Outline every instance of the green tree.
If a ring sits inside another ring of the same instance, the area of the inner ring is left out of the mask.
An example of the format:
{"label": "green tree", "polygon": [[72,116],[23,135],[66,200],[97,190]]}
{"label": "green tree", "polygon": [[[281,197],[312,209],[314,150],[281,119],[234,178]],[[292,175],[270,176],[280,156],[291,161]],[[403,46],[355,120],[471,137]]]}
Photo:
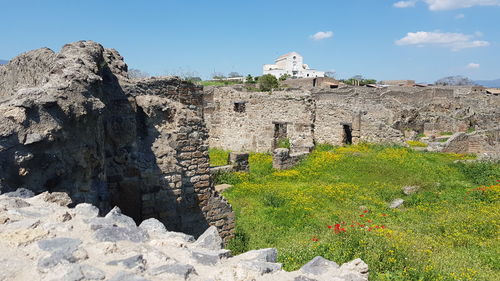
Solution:
{"label": "green tree", "polygon": [[250,84],[255,84],[256,82],[252,76],[252,75],[249,74],[246,76],[245,83]]}
{"label": "green tree", "polygon": [[289,74],[284,74],[280,76],[279,81],[284,81],[292,76]]}
{"label": "green tree", "polygon": [[275,76],[270,74],[268,74],[260,76],[259,81],[259,87],[261,91],[270,91],[279,87],[279,85],[278,81]]}

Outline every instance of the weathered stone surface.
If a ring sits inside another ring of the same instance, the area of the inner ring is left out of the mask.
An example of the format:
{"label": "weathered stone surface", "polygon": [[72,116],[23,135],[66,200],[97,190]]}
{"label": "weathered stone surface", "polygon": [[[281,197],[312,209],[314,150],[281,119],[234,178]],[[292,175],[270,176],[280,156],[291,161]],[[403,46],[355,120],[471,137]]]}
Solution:
{"label": "weathered stone surface", "polygon": [[215,185],[215,191],[220,193],[228,189],[233,187],[232,185],[228,184],[218,184],[220,185]]}
{"label": "weathered stone surface", "polygon": [[43,193],[36,196],[38,196],[43,200],[46,202],[59,204],[61,206],[67,206],[72,203],[72,201],[70,197],[64,192],[54,192],[52,193],[46,192]]}
{"label": "weathered stone surface", "polygon": [[418,192],[420,189],[420,187],[418,186],[404,186],[402,189],[403,194],[407,195],[411,195]]}
{"label": "weathered stone surface", "polygon": [[96,231],[94,236],[96,240],[103,242],[115,242],[119,241],[126,240],[134,242],[143,242],[149,239],[148,233],[139,228],[135,227],[128,227],[130,228],[121,227],[108,226],[101,228]]}
{"label": "weathered stone surface", "polygon": [[[314,143],[327,143],[335,145],[364,142],[379,143],[395,143],[404,145],[406,140],[415,140],[419,134],[439,137],[441,132],[458,132],[445,143],[430,144],[430,149],[459,153],[477,153],[481,156],[500,157],[500,113],[497,109],[500,105],[500,99],[496,96],[487,95],[484,90],[476,87],[427,87],[423,88],[401,87],[391,87],[383,89],[345,86],[337,89],[296,89],[284,91],[273,91],[272,96],[264,92],[250,92],[232,87],[205,87],[205,117],[209,131],[209,146],[235,151],[273,152],[280,140],[289,140],[292,153],[307,152],[313,147]],[[237,112],[237,104],[245,103],[244,112]],[[466,134],[471,128],[477,132]]]}
{"label": "weathered stone surface", "polygon": [[[133,80],[128,77],[127,66],[118,52],[91,41],[80,41],[65,45],[57,54],[46,48],[25,53],[11,60],[9,64],[0,66],[0,174],[0,193],[8,193],[21,186],[45,197],[47,202],[69,204],[91,203],[99,209],[100,214],[105,214],[116,205],[124,214],[139,223],[146,218],[156,217],[171,230],[187,232],[196,236],[201,235],[208,226],[217,224],[218,229],[225,237],[231,237],[231,231],[222,227],[233,224],[234,220],[229,215],[222,223],[218,217],[232,212],[230,205],[219,195],[215,193],[211,185],[208,167],[208,133],[202,113],[203,97],[201,87],[174,77],[167,77]],[[120,221],[122,226],[126,221],[118,217],[109,219]],[[88,218],[94,216],[92,211],[86,210]],[[211,210],[201,211],[206,205]],[[207,199],[215,204],[207,205]]]}
{"label": "weathered stone surface", "polygon": [[215,226],[210,226],[193,244],[193,246],[210,250],[218,250],[222,249],[222,244],[223,242],[220,236],[216,227]]}
{"label": "weathered stone surface", "polygon": [[105,219],[107,219],[111,221],[111,222],[120,226],[127,227],[135,227],[136,225],[135,221],[131,218],[125,215],[123,215],[119,207],[115,206],[111,211],[106,214]]}
{"label": "weathered stone surface", "polygon": [[[16,213],[17,222],[0,224],[0,251],[3,255],[0,262],[4,267],[0,274],[0,279],[11,280],[120,280],[142,280],[161,281],[165,280],[218,281],[263,281],[267,280],[288,281],[296,280],[337,281],[367,281],[369,267],[360,260],[355,260],[340,267],[324,266],[335,263],[329,261],[316,259],[308,264],[316,269],[328,269],[322,274],[313,274],[302,271],[286,272],[281,269],[281,264],[276,263],[277,249],[267,249],[255,250],[232,257],[230,251],[222,249],[214,250],[200,247],[192,236],[175,232],[163,232],[155,235],[149,240],[145,229],[136,226],[124,227],[118,226],[111,218],[95,217],[95,210],[86,205],[73,209],[58,204],[48,203],[40,196],[23,199],[0,196],[0,201],[17,199],[26,201],[31,207],[14,206],[9,211]],[[27,208],[42,208],[47,210],[39,213],[35,220],[29,212],[19,212]],[[67,213],[76,215],[74,219],[61,221],[60,216]],[[213,228],[206,231],[207,237],[217,234]],[[97,226],[96,220],[100,224],[97,230],[88,226],[89,222]],[[43,236],[27,235],[32,232],[41,232]],[[41,228],[50,226],[50,233]],[[151,220],[156,226],[157,221]]]}
{"label": "weathered stone surface", "polygon": [[167,233],[167,229],[166,229],[165,225],[156,219],[152,218],[140,222],[142,223],[138,226],[142,229],[143,229],[148,232],[148,234],[152,235],[153,234],[163,234]]}
{"label": "weathered stone surface", "polygon": [[182,277],[187,280],[192,274],[195,275],[197,274],[195,269],[192,265],[186,264],[174,263],[176,264],[170,264],[164,265],[154,268],[150,270],[149,274],[153,275],[153,276],[165,273],[170,274],[178,275]]}
{"label": "weathered stone surface", "polygon": [[8,197],[9,197],[28,198],[33,197],[35,194],[30,190],[24,188],[20,188],[15,191],[2,194]]}
{"label": "weathered stone surface", "polygon": [[137,255],[124,259],[120,260],[116,260],[108,262],[107,265],[120,265],[125,267],[129,269],[131,269],[135,267],[144,267],[146,261],[144,260],[142,255]]}
{"label": "weathered stone surface", "polygon": [[276,248],[264,248],[266,249],[252,250],[234,257],[234,259],[239,260],[254,260],[266,262],[272,262],[272,263],[276,262],[278,253]]}
{"label": "weathered stone surface", "polygon": [[314,258],[309,262],[303,266],[300,270],[305,273],[308,273],[316,275],[320,275],[332,269],[336,269],[340,266],[334,262],[327,260],[320,256],[318,256]]}
{"label": "weathered stone surface", "polygon": [[86,203],[82,203],[75,206],[75,212],[77,216],[80,216],[86,218],[94,218],[98,216],[99,214],[99,209],[96,207],[90,204]]}
{"label": "weathered stone surface", "polygon": [[398,208],[402,206],[404,202],[404,200],[400,198],[396,198],[398,199],[395,199],[389,204],[389,208]]}

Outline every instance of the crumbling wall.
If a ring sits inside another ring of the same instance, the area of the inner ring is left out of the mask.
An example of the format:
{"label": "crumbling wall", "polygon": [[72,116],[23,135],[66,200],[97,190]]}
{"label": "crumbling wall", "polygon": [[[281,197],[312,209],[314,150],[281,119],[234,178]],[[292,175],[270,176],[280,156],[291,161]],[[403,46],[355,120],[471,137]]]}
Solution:
{"label": "crumbling wall", "polygon": [[326,93],[319,93],[314,95],[316,103],[315,134],[315,141],[318,143],[328,143],[338,145],[345,144],[346,138],[344,126],[350,127],[352,131],[352,143],[367,142],[378,143],[382,142],[387,143],[398,143],[403,141],[403,132],[391,126],[396,122],[396,115],[382,103],[380,98],[375,96],[366,96],[360,97],[359,93],[339,92],[328,92]]}
{"label": "crumbling wall", "polygon": [[[299,91],[264,93],[253,93],[225,87],[206,90],[205,105],[207,109],[205,113],[210,131],[210,145],[226,149],[268,152],[273,151],[273,132],[270,124],[281,122],[291,124],[294,129],[292,143],[303,135],[309,149],[309,143],[327,143],[338,145],[363,142],[378,143],[393,143],[402,144],[405,140],[414,139],[420,134],[437,135],[450,132],[487,131],[498,127],[500,123],[500,97],[487,95],[473,87],[428,87],[424,88],[394,87],[383,89],[374,89],[363,87],[344,87],[336,89],[319,89],[311,93],[305,90]],[[245,102],[246,113],[235,112],[234,103]],[[294,152],[307,151],[303,149]]]}
{"label": "crumbling wall", "polygon": [[295,91],[265,92],[245,92],[226,87],[205,89],[205,115],[210,137],[209,146],[235,151],[271,152],[276,146],[277,130],[282,130],[282,138],[287,138],[290,142],[291,148],[293,152],[309,151],[313,146],[314,103],[310,95]]}
{"label": "crumbling wall", "polygon": [[[170,229],[199,235],[210,225],[217,225],[224,238],[230,237],[234,218],[229,204],[213,190],[210,180],[208,157],[208,132],[203,119],[202,88],[172,77],[132,81],[127,78],[127,66],[116,50],[106,49],[93,41],[81,41],[64,46],[58,55],[45,49],[28,53],[4,66],[0,66],[1,96],[0,109],[0,191],[5,192],[21,187],[27,188],[39,193],[45,191],[65,191],[72,197],[74,203],[88,202],[98,206],[103,213],[116,205],[138,222],[153,217],[160,219]],[[31,70],[22,70],[29,65],[23,61],[30,61],[36,77]],[[31,61],[29,55],[36,55]]]}

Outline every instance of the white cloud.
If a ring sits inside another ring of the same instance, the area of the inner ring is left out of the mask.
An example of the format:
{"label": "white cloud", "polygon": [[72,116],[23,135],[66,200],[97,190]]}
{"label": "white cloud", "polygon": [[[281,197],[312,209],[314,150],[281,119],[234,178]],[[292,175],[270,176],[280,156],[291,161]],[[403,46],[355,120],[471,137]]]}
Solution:
{"label": "white cloud", "polygon": [[430,10],[434,11],[447,10],[461,9],[466,8],[470,8],[476,6],[500,6],[500,0],[411,0],[407,1],[403,1],[395,2],[392,6],[399,8],[404,8],[415,7],[416,2],[421,1],[425,2],[428,6]]}
{"label": "white cloud", "polygon": [[333,36],[333,32],[331,31],[325,31],[327,32],[320,31],[311,36],[312,39],[315,40],[320,40],[332,37]]}
{"label": "white cloud", "polygon": [[453,49],[451,50],[456,51],[467,48],[471,48],[489,46],[490,44],[489,42],[480,40],[474,40],[475,35],[468,35],[460,33],[453,33],[431,32],[420,31],[418,32],[410,32],[403,38],[395,41],[396,45],[402,46],[407,45],[415,45],[420,47],[429,46],[436,46],[448,48]]}
{"label": "white cloud", "polygon": [[443,10],[451,10],[456,9],[469,8],[475,6],[500,6],[500,0],[424,0],[428,5],[430,10],[434,11]]}
{"label": "white cloud", "polygon": [[461,19],[465,18],[465,15],[463,14],[457,14],[455,17],[455,19]]}
{"label": "white cloud", "polygon": [[480,64],[476,63],[470,63],[465,67],[468,69],[476,69],[480,68]]}
{"label": "white cloud", "polygon": [[404,8],[415,7],[417,0],[414,0],[410,1],[400,1],[393,4],[394,7],[399,8]]}

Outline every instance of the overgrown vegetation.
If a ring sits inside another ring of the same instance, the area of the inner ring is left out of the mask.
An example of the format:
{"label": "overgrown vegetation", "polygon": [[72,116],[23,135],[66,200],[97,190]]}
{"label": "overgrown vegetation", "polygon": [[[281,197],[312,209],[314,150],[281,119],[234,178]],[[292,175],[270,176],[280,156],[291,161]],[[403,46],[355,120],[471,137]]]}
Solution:
{"label": "overgrown vegetation", "polygon": [[262,91],[271,91],[271,90],[279,88],[279,83],[275,76],[270,74],[266,74],[259,77],[258,81],[259,85],[259,89]]}
{"label": "overgrown vegetation", "polygon": [[[364,144],[346,147],[336,147],[320,144],[310,156],[293,169],[282,171],[273,170],[271,155],[253,153],[250,157],[250,173],[229,173],[223,180],[236,186],[224,193],[233,206],[237,216],[237,226],[236,237],[228,244],[234,254],[257,248],[276,247],[279,251],[279,262],[283,262],[285,270],[295,270],[317,255],[342,263],[359,257],[370,265],[370,280],[497,280],[500,273],[500,260],[499,223],[500,165],[496,163],[463,163],[455,161],[471,158],[465,155],[419,152],[407,148],[392,146],[376,146]],[[416,194],[405,196],[400,189],[407,185],[416,185],[421,188]],[[401,209],[389,209],[387,203],[396,198],[402,198],[406,201]]]}
{"label": "overgrown vegetation", "polygon": [[429,146],[425,143],[420,141],[416,141],[410,140],[405,142],[411,147],[426,147]]}
{"label": "overgrown vegetation", "polygon": [[221,80],[210,80],[208,81],[204,81],[198,82],[203,86],[224,86],[240,84],[243,82],[239,81]]}
{"label": "overgrown vegetation", "polygon": [[283,138],[278,141],[278,148],[285,148],[290,149],[291,145],[290,140],[289,138]]}
{"label": "overgrown vegetation", "polygon": [[209,151],[209,156],[210,166],[223,166],[228,164],[229,158],[229,152],[224,150],[214,148],[210,148]]}

